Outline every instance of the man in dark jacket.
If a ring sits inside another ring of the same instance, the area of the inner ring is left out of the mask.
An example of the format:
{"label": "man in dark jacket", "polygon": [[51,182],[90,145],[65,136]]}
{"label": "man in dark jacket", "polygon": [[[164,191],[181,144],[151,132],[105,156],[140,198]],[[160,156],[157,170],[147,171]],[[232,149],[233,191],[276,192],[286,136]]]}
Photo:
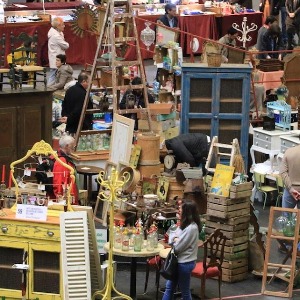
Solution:
{"label": "man in dark jacket", "polygon": [[286,9],[287,13],[286,24],[287,30],[288,46],[287,50],[293,50],[294,36],[296,33],[298,36],[298,44],[300,44],[300,0],[286,0]]}
{"label": "man in dark jacket", "polygon": [[166,4],[165,9],[165,15],[164,15],[157,20],[157,23],[163,25],[173,28],[177,28],[178,26],[178,19],[176,16],[176,5],[174,4],[168,3],[170,4]]}
{"label": "man in dark jacket", "polygon": [[[67,90],[64,100],[62,104],[62,118],[59,120],[63,123],[66,123],[66,130],[71,134],[76,133],[80,118],[85,98],[86,92],[90,79],[88,74],[84,72],[81,72],[78,77],[78,82]],[[85,118],[83,123],[82,130],[87,130],[92,129],[92,114],[86,114]],[[87,109],[91,109],[93,106],[91,101],[89,101]]]}
{"label": "man in dark jacket", "polygon": [[172,150],[174,155],[175,155],[175,159],[177,163],[188,163],[192,167],[198,167],[202,163],[203,170],[208,154],[210,145],[208,136],[204,134],[200,133],[190,133],[188,134],[182,134],[174,138],[166,140],[165,143],[167,149]]}

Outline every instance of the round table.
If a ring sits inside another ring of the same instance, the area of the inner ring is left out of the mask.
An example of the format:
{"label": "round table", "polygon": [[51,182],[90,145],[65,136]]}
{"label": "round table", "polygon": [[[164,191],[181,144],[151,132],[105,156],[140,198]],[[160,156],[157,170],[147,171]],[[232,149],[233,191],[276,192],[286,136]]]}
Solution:
{"label": "round table", "polygon": [[[149,257],[157,255],[163,250],[164,246],[159,243],[158,242],[158,247],[153,250],[154,251],[149,251],[144,248],[143,248],[141,252],[136,252],[132,249],[128,251],[122,251],[122,249],[117,249],[113,248],[113,254],[116,255],[126,257],[130,257],[131,259],[131,265],[130,286],[130,296],[134,299],[136,299],[136,278],[137,258],[146,257],[144,258]],[[110,243],[108,241],[104,246],[104,250],[109,251],[109,247]]]}
{"label": "round table", "polygon": [[88,191],[88,204],[90,204],[92,199],[92,178],[94,175],[98,175],[101,171],[105,171],[103,169],[95,166],[79,165],[77,165],[76,168],[77,173],[83,175],[84,177],[84,189]]}

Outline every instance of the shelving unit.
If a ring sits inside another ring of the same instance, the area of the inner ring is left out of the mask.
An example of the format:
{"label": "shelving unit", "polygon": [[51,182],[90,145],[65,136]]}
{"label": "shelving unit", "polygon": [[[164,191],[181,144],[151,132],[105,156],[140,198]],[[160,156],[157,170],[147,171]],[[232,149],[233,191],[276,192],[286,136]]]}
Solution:
{"label": "shelving unit", "polygon": [[283,129],[284,130],[290,130],[291,122],[291,106],[284,101],[282,100],[276,100],[278,101],[268,102],[267,105],[267,113],[269,117],[274,117],[275,119],[275,126],[276,126]]}
{"label": "shelving unit", "polygon": [[238,138],[246,168],[247,168],[248,154],[249,118],[250,85],[251,67],[247,65],[233,64],[227,64],[218,68],[214,67],[208,67],[207,64],[193,64],[187,63],[182,65],[182,92],[182,104],[180,124],[181,133],[193,133],[198,132],[203,133],[211,137],[215,136],[219,136],[219,142],[225,144],[230,144],[234,138]]}

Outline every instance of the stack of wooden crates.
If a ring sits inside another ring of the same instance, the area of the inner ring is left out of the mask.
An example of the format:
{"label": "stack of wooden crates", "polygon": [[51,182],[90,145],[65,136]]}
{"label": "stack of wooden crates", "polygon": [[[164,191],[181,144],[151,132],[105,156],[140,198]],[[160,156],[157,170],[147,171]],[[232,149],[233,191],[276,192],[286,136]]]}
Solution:
{"label": "stack of wooden crates", "polygon": [[208,193],[207,204],[207,210],[206,233],[211,234],[216,229],[220,228],[225,236],[228,238],[225,245],[224,258],[222,266],[223,275],[222,280],[226,282],[235,282],[243,280],[247,277],[248,271],[248,261],[249,247],[248,249],[249,235],[250,207],[250,198],[253,186],[252,181],[240,184],[231,186],[229,197],[224,197],[216,195],[217,194]]}

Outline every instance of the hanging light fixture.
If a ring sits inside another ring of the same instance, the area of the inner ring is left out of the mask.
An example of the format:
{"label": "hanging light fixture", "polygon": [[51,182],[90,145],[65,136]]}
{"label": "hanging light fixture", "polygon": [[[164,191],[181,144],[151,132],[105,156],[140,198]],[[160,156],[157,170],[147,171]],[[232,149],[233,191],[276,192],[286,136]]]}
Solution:
{"label": "hanging light fixture", "polygon": [[141,39],[143,43],[144,43],[147,48],[148,51],[149,49],[149,47],[154,43],[155,39],[155,31],[150,28],[151,23],[149,22],[145,22],[146,29],[145,27],[141,32]]}

